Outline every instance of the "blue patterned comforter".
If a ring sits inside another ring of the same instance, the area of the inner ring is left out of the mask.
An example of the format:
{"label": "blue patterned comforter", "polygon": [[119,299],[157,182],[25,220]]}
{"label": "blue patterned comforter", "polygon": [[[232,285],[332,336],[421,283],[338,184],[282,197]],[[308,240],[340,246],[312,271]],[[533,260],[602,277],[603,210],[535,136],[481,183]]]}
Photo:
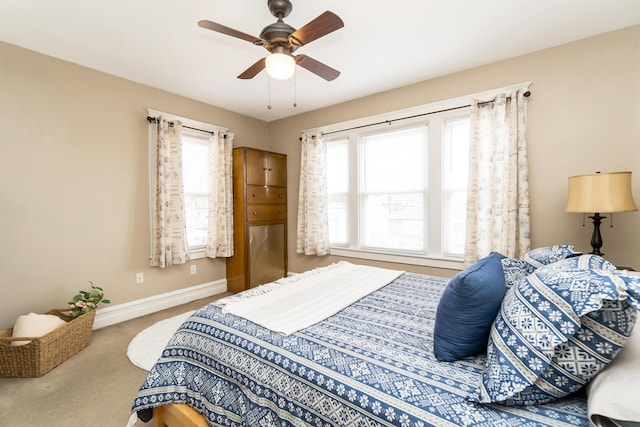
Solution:
{"label": "blue patterned comforter", "polygon": [[470,403],[465,398],[478,388],[486,358],[481,356],[454,363],[438,362],[433,355],[433,330],[437,305],[448,279],[406,272],[394,281],[326,320],[289,336],[281,336],[239,317],[222,313],[220,307],[210,304],[197,311],[174,335],[141,387],[134,402],[133,412],[171,403],[186,403],[205,415],[212,425],[239,426],[398,426],[588,426],[586,399],[574,396],[551,404],[529,407],[511,407]]}

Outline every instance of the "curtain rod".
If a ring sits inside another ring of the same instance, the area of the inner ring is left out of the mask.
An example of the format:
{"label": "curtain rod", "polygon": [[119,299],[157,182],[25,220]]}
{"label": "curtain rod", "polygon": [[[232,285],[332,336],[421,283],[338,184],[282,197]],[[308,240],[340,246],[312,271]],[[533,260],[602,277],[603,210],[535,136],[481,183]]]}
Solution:
{"label": "curtain rod", "polygon": [[[394,122],[409,119],[450,111],[470,107],[471,103],[467,105],[464,105],[435,111],[408,116],[390,120],[386,120],[368,124],[361,125],[329,132],[322,132],[323,136],[341,132],[359,129],[367,127],[374,126],[382,124],[388,124],[390,125]],[[530,90],[523,93],[523,97],[529,97],[531,94]],[[483,105],[492,103],[495,101],[493,100],[479,103],[479,105]],[[298,139],[302,142],[302,136]]]}
{"label": "curtain rod", "polygon": [[[211,135],[215,134],[214,133],[213,131],[205,130],[185,125],[182,125],[183,128],[191,129],[194,130],[207,133]],[[157,118],[155,117],[147,116],[147,121],[150,123],[157,123]],[[173,127],[173,121],[168,121],[170,127]],[[227,138],[226,132],[223,136],[225,138]]]}

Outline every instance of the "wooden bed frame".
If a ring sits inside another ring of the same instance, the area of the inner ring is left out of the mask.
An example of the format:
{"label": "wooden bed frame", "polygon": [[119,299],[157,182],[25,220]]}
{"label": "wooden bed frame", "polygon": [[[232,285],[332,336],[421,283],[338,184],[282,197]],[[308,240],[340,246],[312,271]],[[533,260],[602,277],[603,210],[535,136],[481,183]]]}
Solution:
{"label": "wooden bed frame", "polygon": [[210,427],[204,416],[186,404],[171,404],[169,405],[156,407],[153,411],[153,427]]}

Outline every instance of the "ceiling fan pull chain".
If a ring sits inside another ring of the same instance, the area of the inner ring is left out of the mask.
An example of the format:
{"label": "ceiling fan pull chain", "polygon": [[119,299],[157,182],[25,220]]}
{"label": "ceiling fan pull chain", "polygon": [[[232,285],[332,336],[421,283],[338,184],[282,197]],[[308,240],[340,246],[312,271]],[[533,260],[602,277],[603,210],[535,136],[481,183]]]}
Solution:
{"label": "ceiling fan pull chain", "polygon": [[268,82],[268,104],[267,109],[271,110],[272,109],[271,100],[271,80],[270,76],[267,76]]}
{"label": "ceiling fan pull chain", "polygon": [[294,76],[294,102],[293,107],[296,108],[297,108],[297,73],[295,73]]}

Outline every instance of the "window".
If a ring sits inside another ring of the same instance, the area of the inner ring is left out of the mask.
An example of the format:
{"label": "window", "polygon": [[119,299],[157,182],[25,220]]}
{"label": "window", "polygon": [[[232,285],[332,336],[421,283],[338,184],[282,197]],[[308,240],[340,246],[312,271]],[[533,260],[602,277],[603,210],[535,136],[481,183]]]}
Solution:
{"label": "window", "polygon": [[443,208],[442,222],[443,234],[442,251],[444,256],[460,256],[464,255],[466,224],[466,206],[468,175],[468,158],[470,134],[470,121],[468,117],[445,121],[445,128],[443,150],[443,170],[442,176],[443,182],[442,186]]}
{"label": "window", "polygon": [[186,233],[190,252],[205,248],[207,239],[208,217],[208,201],[211,188],[209,176],[209,147],[208,134],[187,129],[183,129],[182,136],[182,156],[185,208]]}
{"label": "window", "polygon": [[348,206],[349,184],[349,172],[348,139],[332,140],[327,146],[327,164],[328,196],[328,206],[330,241],[332,245],[347,246],[349,234],[348,235],[349,213]]}
{"label": "window", "polygon": [[[182,131],[182,163],[186,232],[190,259],[204,258],[208,232],[208,210],[209,195],[211,191],[210,166],[210,132],[221,131],[226,131],[226,129],[210,124],[154,110],[148,109],[148,115],[152,117],[162,117],[168,120],[179,121],[183,124]],[[154,203],[155,197],[155,178],[153,174],[155,167],[151,164],[150,171],[150,203]],[[150,161],[154,161],[153,151],[155,151],[150,136]]]}
{"label": "window", "polygon": [[458,108],[451,111],[441,112],[374,126],[354,126],[353,130],[336,132],[329,136],[327,146],[330,243],[334,254],[425,265],[448,266],[462,261],[464,253],[468,156],[470,124],[468,108]]}
{"label": "window", "polygon": [[360,219],[360,248],[407,252],[425,252],[424,228],[425,218],[424,211],[426,191],[425,169],[425,157],[427,141],[427,126],[421,126],[413,128],[402,129],[362,136],[360,142],[359,195]]}

